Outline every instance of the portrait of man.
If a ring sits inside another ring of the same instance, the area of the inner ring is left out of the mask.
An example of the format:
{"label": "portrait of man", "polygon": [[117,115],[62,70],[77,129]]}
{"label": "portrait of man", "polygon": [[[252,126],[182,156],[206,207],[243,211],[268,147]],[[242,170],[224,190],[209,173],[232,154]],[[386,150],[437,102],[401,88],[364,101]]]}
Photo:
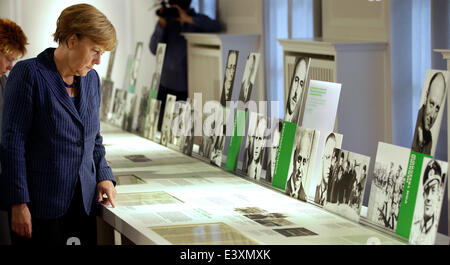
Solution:
{"label": "portrait of man", "polygon": [[133,63],[131,71],[130,83],[130,87],[132,87],[132,89],[128,90],[134,92],[134,89],[136,85],[137,81],[137,76],[138,78],[140,64],[143,45],[143,43],[142,42],[138,42],[136,46],[136,48]]}
{"label": "portrait of man", "polygon": [[[435,72],[432,76],[426,90],[422,95],[425,99],[424,104],[420,107],[417,118],[416,127],[413,140],[412,151],[434,156],[438,136],[441,123],[442,114],[438,122],[439,113],[443,111],[445,106],[446,84],[445,75],[441,72]],[[432,132],[433,126],[436,126],[435,133]],[[428,75],[431,72],[427,72]]]}
{"label": "portrait of man", "polygon": [[422,195],[422,200],[417,200],[415,210],[412,228],[409,240],[411,244],[426,245],[434,245],[438,226],[444,192],[447,168],[447,163],[441,162],[440,164],[437,160],[431,159],[426,165],[422,178],[422,185],[419,187],[418,196]]}
{"label": "portrait of man", "polygon": [[185,154],[191,156],[194,142],[194,100],[189,98],[187,100],[185,114],[186,115],[185,119],[186,129],[185,133],[182,137],[182,152]]}
{"label": "portrait of man", "polygon": [[247,103],[250,99],[255,80],[257,71],[258,65],[259,54],[253,53],[252,52],[249,56],[247,61],[243,79],[240,92],[239,100],[243,102],[243,103]]}
{"label": "portrait of man", "polygon": [[[204,125],[204,133],[201,139],[201,145],[200,143],[199,153],[201,156],[210,160],[211,156],[212,148],[214,140],[216,127],[216,121],[214,118],[209,126],[205,124]],[[214,113],[209,114],[214,116]]]}
{"label": "portrait of man", "polygon": [[153,91],[158,91],[159,89],[161,74],[162,69],[163,65],[165,52],[166,48],[166,44],[160,43],[159,43],[157,48],[155,70],[152,76],[152,79],[150,85],[150,90]]}
{"label": "portrait of man", "polygon": [[327,193],[327,202],[332,203],[338,203],[338,200],[340,189],[341,180],[344,173],[345,161],[345,152],[344,152],[339,149],[335,148],[333,152],[334,152],[335,159],[333,164],[332,175],[333,176],[330,183],[329,184],[328,190],[329,196]]}
{"label": "portrait of man", "polygon": [[279,146],[280,142],[280,138],[283,125],[283,120],[279,119],[276,119],[273,124],[271,136],[270,143],[268,147],[269,152],[269,156],[267,164],[266,173],[266,181],[270,182],[271,183],[273,178],[276,162]]}
{"label": "portrait of man", "polygon": [[184,133],[186,125],[185,121],[186,115],[186,102],[182,101],[176,101],[175,104],[174,109],[174,113],[171,124],[169,132],[168,143],[172,147],[173,147],[179,151],[181,151],[182,146],[181,145],[181,137],[186,133]]}
{"label": "portrait of man", "polygon": [[120,89],[115,89],[113,106],[112,111],[111,121],[114,125],[118,126],[122,126],[122,123],[124,118],[126,101],[127,99],[127,91]]}
{"label": "portrait of man", "polygon": [[159,87],[160,75],[158,72],[155,72],[152,77],[151,86],[151,90],[158,90]]}
{"label": "portrait of man", "polygon": [[108,65],[107,69],[106,80],[111,80],[112,72],[114,64],[116,52],[117,50],[117,46],[116,44],[116,48],[110,52],[109,56]]}
{"label": "portrait of man", "polygon": [[225,107],[226,106],[226,102],[231,100],[232,93],[235,76],[238,59],[238,51],[230,50],[232,51],[229,51],[225,72],[225,77],[224,79],[222,92],[221,99],[221,105]]}
{"label": "portrait of man", "polygon": [[333,171],[332,159],[333,155],[333,151],[337,146],[337,141],[335,133],[331,133],[326,137],[325,145],[322,157],[321,166],[322,170],[321,171],[321,180],[320,184],[316,186],[315,197],[315,203],[319,204],[319,205],[323,206],[326,199],[328,189],[328,185],[329,181],[332,177]]}
{"label": "portrait of man", "polygon": [[254,136],[256,132],[256,126],[257,128],[259,118],[263,116],[261,115],[256,112],[250,112],[248,115],[248,124],[247,135],[245,141],[244,155],[243,159],[242,168],[242,173],[246,175],[247,175],[248,171],[248,167],[253,158],[253,143],[255,139]]}
{"label": "portrait of man", "polygon": [[171,128],[170,128],[172,121],[174,109],[175,105],[176,97],[172,95],[168,95],[166,100],[166,104],[164,112],[164,117],[161,130],[161,136],[160,143],[165,146],[167,146],[168,140],[169,142],[170,132]]}
{"label": "portrait of man", "polygon": [[122,129],[129,132],[134,132],[134,119],[136,111],[137,97],[138,96],[134,93],[127,93],[127,96],[125,102],[125,111],[123,120],[122,125]]}
{"label": "portrait of man", "polygon": [[220,167],[222,163],[222,154],[224,146],[225,141],[226,127],[224,124],[219,124],[220,128],[222,128],[222,132],[215,135],[212,140],[212,149],[210,159],[210,163]]}
{"label": "portrait of man", "polygon": [[307,176],[309,163],[310,163],[311,152],[314,138],[314,130],[298,127],[296,133],[295,144],[291,160],[291,164],[289,168],[288,178],[286,186],[286,194],[294,198],[306,201],[307,199],[304,183]]}
{"label": "portrait of man", "polygon": [[296,62],[293,75],[291,81],[290,85],[287,99],[285,112],[285,116],[284,120],[295,123],[297,123],[299,116],[303,99],[305,92],[310,59],[301,57],[296,60]]}
{"label": "portrait of man", "polygon": [[247,175],[253,179],[259,180],[261,176],[262,166],[265,148],[265,138],[267,127],[267,117],[260,116],[257,123],[256,130],[253,136],[252,144],[251,146],[252,158],[249,162]]}
{"label": "portrait of man", "polygon": [[146,126],[147,126],[145,136],[146,137],[151,140],[156,140],[156,135],[158,124],[158,119],[161,105],[161,101],[159,100],[154,99],[150,99],[149,104],[150,104],[149,108],[149,112],[147,117]]}
{"label": "portrait of man", "polygon": [[167,44],[159,43],[157,48],[156,59],[156,72],[160,73],[161,72],[164,60],[166,45]]}
{"label": "portrait of man", "polygon": [[148,105],[149,103],[149,91],[148,87],[142,87],[142,91],[141,95],[139,99],[138,115],[136,131],[139,135],[143,135],[144,133],[145,119],[146,119],[147,111],[149,107]]}
{"label": "portrait of man", "polygon": [[112,80],[103,79],[102,82],[101,91],[102,95],[101,106],[101,114],[100,112],[101,117],[100,117],[102,121],[106,121],[108,120],[110,115],[111,115],[111,104],[113,100],[112,96],[113,96],[114,87],[114,82],[110,81]]}

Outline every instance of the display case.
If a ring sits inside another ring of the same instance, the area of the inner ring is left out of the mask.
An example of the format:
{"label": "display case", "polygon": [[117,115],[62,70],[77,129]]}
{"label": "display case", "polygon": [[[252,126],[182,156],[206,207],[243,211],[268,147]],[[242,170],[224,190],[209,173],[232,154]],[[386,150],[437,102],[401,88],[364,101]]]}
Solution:
{"label": "display case", "polygon": [[[189,244],[252,245],[284,245],[323,244],[340,245],[355,244],[359,245],[370,244],[403,244],[407,243],[404,239],[383,233],[371,228],[332,213],[310,203],[299,201],[282,193],[262,186],[248,178],[243,178],[197,159],[185,155],[130,133],[115,130],[111,125],[102,124],[102,133],[107,153],[106,157],[120,185],[117,185],[116,208],[101,207],[101,218],[107,225],[100,226],[103,232],[109,227],[110,231],[114,230],[129,243],[138,244],[191,245]],[[110,242],[99,242],[112,244],[120,241],[104,234],[103,239],[109,238]]]}

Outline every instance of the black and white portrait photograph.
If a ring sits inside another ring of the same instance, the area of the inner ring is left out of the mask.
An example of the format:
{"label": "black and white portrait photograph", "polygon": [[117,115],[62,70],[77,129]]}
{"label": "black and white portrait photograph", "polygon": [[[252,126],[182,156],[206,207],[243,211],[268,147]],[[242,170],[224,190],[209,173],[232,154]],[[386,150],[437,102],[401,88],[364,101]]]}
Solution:
{"label": "black and white portrait photograph", "polygon": [[174,112],[170,128],[168,140],[168,144],[167,146],[173,149],[182,152],[182,136],[185,135],[186,127],[186,105],[187,105],[186,101],[176,101],[175,103]]}
{"label": "black and white portrait photograph", "polygon": [[[246,144],[246,167],[245,167],[247,175],[250,179],[260,180],[262,173],[262,169],[263,161],[266,150],[266,139],[269,133],[268,123],[268,118],[262,115],[254,113],[250,113],[250,115],[256,117],[256,126],[253,128],[253,126],[249,126],[249,131],[248,134]],[[252,132],[250,129],[253,129]]]}
{"label": "black and white portrait photograph", "polygon": [[127,91],[120,89],[115,89],[114,96],[114,98],[112,110],[112,114],[110,118],[110,122],[115,125],[121,127],[123,122],[125,112],[125,108],[127,99]]}
{"label": "black and white portrait photograph", "polygon": [[245,140],[244,150],[244,154],[242,166],[242,171],[246,176],[248,171],[248,167],[252,160],[252,156],[253,154],[251,149],[252,145],[252,142],[255,134],[258,121],[259,117],[264,117],[260,114],[255,112],[249,112],[248,117],[248,125],[246,133],[243,135],[246,135]]}
{"label": "black and white portrait photograph", "polygon": [[411,244],[420,245],[433,245],[435,244],[442,204],[444,199],[444,194],[447,177],[447,162],[439,161],[432,158],[424,158],[416,201],[412,226],[409,241]]}
{"label": "black and white portrait photograph", "polygon": [[163,66],[164,59],[166,47],[166,44],[162,43],[159,43],[157,49],[156,55],[155,70],[152,76],[151,84],[150,85],[150,90],[157,91],[159,90],[160,79]]}
{"label": "black and white portrait photograph", "polygon": [[217,128],[221,128],[221,131],[219,132],[216,131],[216,133],[213,139],[212,144],[212,148],[211,152],[210,159],[211,164],[213,164],[219,167],[222,167],[223,153],[225,142],[226,130],[226,126],[222,121],[222,124],[219,120],[217,123],[219,127]]}
{"label": "black and white portrait photograph", "polygon": [[161,130],[161,136],[160,143],[166,147],[169,140],[172,121],[173,118],[176,99],[176,96],[168,94],[166,99],[166,103],[165,107],[163,120]]}
{"label": "black and white portrait photograph", "polygon": [[136,129],[136,133],[140,135],[144,135],[145,123],[148,110],[149,106],[149,95],[150,91],[148,87],[142,87],[142,90],[139,97],[138,113]]}
{"label": "black and white portrait photograph", "polygon": [[127,94],[124,117],[122,125],[122,129],[129,132],[134,132],[134,120],[136,115],[136,111],[137,95],[134,93],[127,93]]}
{"label": "black and white portrait photograph", "polygon": [[286,194],[292,197],[303,201],[307,200],[306,188],[305,183],[309,173],[312,172],[313,159],[317,148],[319,132],[308,128],[297,127],[288,173],[288,176],[285,190]]}
{"label": "black and white portrait photograph", "polygon": [[[210,160],[211,156],[211,153],[214,140],[214,134],[213,132],[209,134],[203,134],[203,136],[201,138],[201,142],[199,148],[199,155],[202,156],[202,157]],[[211,130],[214,130],[215,128],[215,122],[214,122],[210,125],[212,125]]]}
{"label": "black and white portrait photograph", "polygon": [[187,99],[185,114],[185,123],[186,125],[185,132],[182,136],[181,143],[182,152],[188,156],[192,155],[192,153],[194,142],[194,131],[195,127],[194,119],[195,115],[194,110],[194,100],[190,98]]}
{"label": "black and white portrait photograph", "polygon": [[328,190],[328,181],[332,178],[333,172],[333,152],[335,148],[341,148],[342,141],[343,135],[336,133],[332,132],[327,134],[323,151],[320,164],[320,182],[316,186],[315,191],[314,202],[319,205],[323,206],[325,202]]}
{"label": "black and white portrait photograph", "polygon": [[223,86],[221,94],[221,99],[220,103],[224,108],[226,106],[226,102],[231,100],[233,89],[236,70],[238,59],[239,51],[231,50],[230,50],[228,54],[228,56],[225,71],[225,76],[223,82]]}
{"label": "black and white portrait photograph", "polygon": [[156,68],[155,72],[160,73],[162,72],[163,64],[165,55],[166,47],[167,45],[164,43],[158,43],[156,55]]}
{"label": "black and white portrait photograph", "polygon": [[239,100],[243,102],[243,103],[247,103],[251,98],[252,93],[255,82],[257,72],[259,64],[259,60],[260,54],[258,53],[250,53],[247,60],[244,72],[243,80],[241,86]]}
{"label": "black and white portrait photograph", "polygon": [[371,186],[370,193],[367,218],[373,223],[392,231],[395,231],[397,227],[399,211],[403,193],[405,179],[411,151],[410,149],[390,144],[379,142],[378,145]]}
{"label": "black and white portrait photograph", "polygon": [[277,160],[278,151],[280,142],[280,138],[283,125],[283,120],[281,119],[275,119],[272,125],[272,129],[271,131],[270,138],[268,141],[266,150],[268,153],[268,157],[265,169],[266,170],[266,174],[265,181],[272,183],[275,167]]}
{"label": "black and white portrait photograph", "polygon": [[102,93],[101,98],[101,108],[100,117],[102,121],[106,121],[110,118],[111,114],[111,107],[113,102],[114,82],[111,82],[113,81],[107,79],[103,79],[102,81],[101,92]]}
{"label": "black and white portrait photograph", "polygon": [[[212,109],[213,111],[205,113],[204,116],[202,130],[203,128],[203,134],[201,138],[201,141],[199,149],[199,155],[204,158],[211,163],[212,153],[213,149],[215,149],[214,159],[218,159],[217,155],[221,155],[221,150],[219,154],[217,147],[221,142],[214,139],[222,134],[223,134],[224,128],[224,122],[223,116],[222,108],[218,102],[216,106]],[[216,146],[216,148],[213,147]]]}
{"label": "black and white portrait photograph", "polygon": [[115,49],[110,52],[109,54],[108,65],[106,75],[106,80],[111,80],[112,73],[115,59],[116,52],[118,47],[118,44],[117,44]]}
{"label": "black and white portrait photograph", "polygon": [[333,152],[333,177],[329,181],[327,195],[327,200],[325,201],[324,208],[328,210],[352,220],[357,221],[359,220],[360,214],[370,163],[370,157],[340,149],[335,148]]}
{"label": "black and white portrait photograph", "polygon": [[149,102],[149,109],[145,124],[146,127],[144,137],[154,141],[156,140],[156,137],[158,125],[158,119],[160,111],[161,105],[161,101],[156,99],[150,99]]}
{"label": "black and white portrait photograph", "polygon": [[418,113],[412,146],[412,151],[434,156],[435,154],[442,118],[446,101],[446,96],[449,79],[446,71],[427,70],[424,86],[422,92],[421,101]]}
{"label": "black and white portrait photograph", "polygon": [[302,57],[297,57],[296,61],[288,92],[287,99],[285,107],[285,115],[284,120],[289,122],[298,123],[298,121],[302,105],[305,100],[304,98],[306,94],[306,84],[308,77],[309,68],[310,62],[310,58]]}
{"label": "black and white portrait photograph", "polygon": [[130,79],[129,91],[133,93],[134,93],[137,82],[137,78],[139,73],[140,64],[142,53],[143,48],[143,44],[142,42],[138,42],[136,45],[135,53],[134,54],[134,58],[131,70]]}
{"label": "black and white portrait photograph", "polygon": [[153,90],[158,91],[159,87],[160,79],[160,73],[156,72],[155,72],[152,77],[151,86],[151,90]]}

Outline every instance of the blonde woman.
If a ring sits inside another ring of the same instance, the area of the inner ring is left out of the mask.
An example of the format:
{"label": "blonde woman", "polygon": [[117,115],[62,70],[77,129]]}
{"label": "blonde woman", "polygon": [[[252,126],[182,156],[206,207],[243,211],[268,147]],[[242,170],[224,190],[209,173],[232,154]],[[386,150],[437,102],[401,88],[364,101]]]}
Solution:
{"label": "blonde woman", "polygon": [[2,166],[3,172],[0,185],[2,197],[2,205],[6,205],[10,212],[13,244],[66,244],[68,240],[87,245],[96,243],[96,230],[95,209],[98,202],[114,206],[115,188],[115,180],[112,172],[105,159],[105,151],[100,133],[99,109],[100,105],[100,79],[93,67],[100,63],[101,56],[104,52],[113,50],[116,44],[116,31],[104,14],[91,5],[79,4],[64,9],[58,18],[54,40],[59,44],[57,48],[48,48],[34,58],[17,63],[11,71],[5,90],[5,99],[2,129]]}

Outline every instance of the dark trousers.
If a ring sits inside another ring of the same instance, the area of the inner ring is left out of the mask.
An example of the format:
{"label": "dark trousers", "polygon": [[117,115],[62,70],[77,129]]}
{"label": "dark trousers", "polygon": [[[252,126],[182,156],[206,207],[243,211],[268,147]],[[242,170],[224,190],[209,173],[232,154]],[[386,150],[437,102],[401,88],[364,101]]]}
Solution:
{"label": "dark trousers", "polygon": [[73,197],[67,213],[63,216],[55,219],[50,219],[32,218],[32,235],[31,239],[19,237],[16,233],[11,230],[11,239],[13,245],[69,245],[73,244],[90,245],[97,245],[96,215],[88,216],[85,212],[83,204],[80,183],[78,182],[75,193]]}
{"label": "dark trousers", "polygon": [[1,211],[0,209],[0,245],[10,245],[11,243],[9,227],[8,213],[5,211]]}
{"label": "dark trousers", "polygon": [[188,91],[181,92],[173,90],[172,90],[161,85],[160,85],[157,97],[158,100],[161,100],[161,106],[159,115],[158,126],[158,131],[161,131],[162,124],[163,120],[165,107],[167,95],[170,94],[176,96],[176,100],[179,101],[186,101],[188,95]]}

